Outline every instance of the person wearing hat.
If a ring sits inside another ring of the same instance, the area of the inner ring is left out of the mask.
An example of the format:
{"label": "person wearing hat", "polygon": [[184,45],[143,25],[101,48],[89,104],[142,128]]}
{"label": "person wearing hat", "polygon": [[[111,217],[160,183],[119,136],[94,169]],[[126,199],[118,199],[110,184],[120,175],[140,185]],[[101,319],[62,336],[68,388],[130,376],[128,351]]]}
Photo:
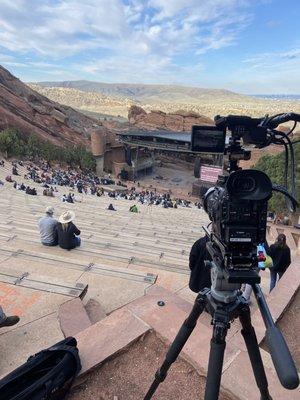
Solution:
{"label": "person wearing hat", "polygon": [[59,222],[56,228],[58,239],[58,244],[61,248],[69,250],[73,249],[81,245],[81,240],[79,236],[80,235],[80,231],[75,225],[72,221],[75,219],[75,212],[68,210],[62,214],[59,218]]}
{"label": "person wearing hat", "polygon": [[58,244],[57,237],[57,233],[56,228],[58,223],[56,219],[52,217],[54,213],[54,208],[50,206],[49,205],[46,209],[46,215],[43,217],[39,219],[38,224],[40,232],[41,242],[43,245],[48,246],[55,246]]}

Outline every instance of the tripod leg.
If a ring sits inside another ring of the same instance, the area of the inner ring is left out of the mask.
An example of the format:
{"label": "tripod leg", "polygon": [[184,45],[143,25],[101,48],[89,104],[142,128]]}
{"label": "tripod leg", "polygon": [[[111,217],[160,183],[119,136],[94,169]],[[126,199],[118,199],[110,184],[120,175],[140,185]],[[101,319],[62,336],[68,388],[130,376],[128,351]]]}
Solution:
{"label": "tripod leg", "polygon": [[214,319],[213,338],[212,336],[210,347],[210,351],[208,367],[205,395],[204,400],[217,400],[219,396],[220,385],[222,372],[223,362],[225,349],[226,345],[226,341],[225,341],[229,325],[227,321],[219,320],[217,315],[215,313]]}
{"label": "tripod leg", "polygon": [[168,371],[171,366],[176,360],[181,351],[195,327],[198,319],[200,315],[203,311],[205,307],[206,301],[206,296],[200,292],[196,299],[192,310],[190,314],[184,322],[176,336],[167,353],[164,361],[161,367],[156,371],[155,378],[152,384],[144,398],[144,400],[150,400],[158,387],[160,383],[164,381],[167,375]]}
{"label": "tripod leg", "polygon": [[245,305],[240,314],[239,317],[242,327],[241,333],[242,333],[247,349],[251,363],[256,382],[260,392],[261,396],[261,400],[272,400],[268,388],[268,384],[260,352],[255,331],[253,326],[252,326],[249,306]]}

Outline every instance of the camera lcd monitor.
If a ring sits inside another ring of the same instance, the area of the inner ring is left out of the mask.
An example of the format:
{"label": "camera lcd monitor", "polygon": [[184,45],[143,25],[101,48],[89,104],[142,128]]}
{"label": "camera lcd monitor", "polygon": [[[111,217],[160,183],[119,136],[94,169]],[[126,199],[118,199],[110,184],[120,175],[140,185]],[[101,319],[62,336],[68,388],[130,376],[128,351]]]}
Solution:
{"label": "camera lcd monitor", "polygon": [[220,154],[224,154],[225,144],[225,137],[226,135],[225,130],[221,130],[215,127],[211,126],[204,126],[194,125],[192,128],[191,147],[191,151],[199,153]]}

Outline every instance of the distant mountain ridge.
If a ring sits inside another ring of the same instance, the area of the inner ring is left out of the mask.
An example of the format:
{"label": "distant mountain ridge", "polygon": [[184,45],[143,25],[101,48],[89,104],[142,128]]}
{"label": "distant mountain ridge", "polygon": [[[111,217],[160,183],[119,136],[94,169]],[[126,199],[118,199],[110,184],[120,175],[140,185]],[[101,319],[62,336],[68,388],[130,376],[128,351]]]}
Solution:
{"label": "distant mountain ridge", "polygon": [[124,84],[118,83],[114,84],[81,80],[76,81],[48,82],[36,82],[37,85],[44,87],[56,87],[71,88],[87,92],[96,92],[108,96],[114,96],[120,98],[130,99],[136,102],[146,103],[167,102],[186,102],[191,103],[198,102],[205,98],[212,96],[215,97],[228,98],[240,100],[249,96],[239,94],[223,89],[209,89],[194,87],[171,85],[130,84]]}
{"label": "distant mountain ridge", "polygon": [[300,100],[300,94],[254,94],[256,95],[252,95],[252,96],[265,99],[280,100]]}
{"label": "distant mountain ridge", "polygon": [[145,111],[159,110],[168,113],[176,113],[179,109],[188,112],[194,112],[212,118],[216,115],[225,115],[232,114],[258,117],[268,114],[274,114],[291,111],[300,113],[300,101],[296,100],[260,97],[249,96],[235,93],[231,91],[222,89],[207,89],[196,87],[169,85],[125,84],[95,82],[84,80],[75,80],[77,81],[45,82],[30,84],[32,88],[52,100],[75,108],[85,112],[97,113],[101,119],[103,115],[127,118],[129,108],[133,105],[141,106]]}

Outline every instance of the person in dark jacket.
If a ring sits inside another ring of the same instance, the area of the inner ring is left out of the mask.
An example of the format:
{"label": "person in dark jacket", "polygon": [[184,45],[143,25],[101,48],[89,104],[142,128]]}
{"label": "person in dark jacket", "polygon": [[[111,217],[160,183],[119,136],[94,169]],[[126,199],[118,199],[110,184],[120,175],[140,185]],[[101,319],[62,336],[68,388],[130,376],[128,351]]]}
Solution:
{"label": "person in dark jacket", "polygon": [[57,232],[58,244],[61,248],[69,250],[73,249],[81,245],[81,240],[79,236],[81,232],[75,225],[72,221],[75,219],[75,213],[72,211],[65,211],[59,218],[59,222],[57,226]]}
{"label": "person in dark jacket", "polygon": [[189,266],[191,271],[189,283],[189,288],[193,291],[197,293],[206,287],[211,288],[211,275],[210,268],[205,265],[205,260],[211,261],[212,259],[209,253],[206,248],[206,244],[208,240],[208,236],[204,236],[196,241],[192,247],[190,252],[189,261]]}
{"label": "person in dark jacket", "polygon": [[275,243],[270,246],[269,254],[273,261],[273,266],[270,270],[270,293],[277,283],[277,279],[281,278],[289,266],[291,262],[291,254],[289,246],[286,243],[286,236],[283,234],[279,234]]}

